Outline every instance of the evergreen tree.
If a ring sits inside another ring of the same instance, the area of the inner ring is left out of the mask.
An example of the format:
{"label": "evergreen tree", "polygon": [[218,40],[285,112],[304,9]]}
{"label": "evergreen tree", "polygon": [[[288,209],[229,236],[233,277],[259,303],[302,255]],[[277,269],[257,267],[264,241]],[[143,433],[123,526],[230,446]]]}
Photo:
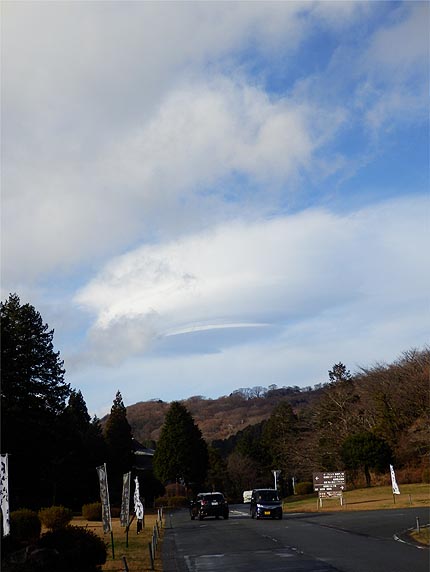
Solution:
{"label": "evergreen tree", "polygon": [[133,461],[132,431],[127,419],[126,409],[120,391],[117,391],[105,429],[105,437],[107,449],[107,465],[109,489],[112,502],[116,502],[121,498],[122,486],[122,475],[131,470]]}
{"label": "evergreen tree", "polygon": [[215,448],[210,446],[208,449],[208,469],[206,481],[207,485],[206,489],[210,491],[215,491],[226,492],[229,485],[227,471],[227,463],[221,456],[220,452]]}
{"label": "evergreen tree", "polygon": [[267,451],[269,464],[268,469],[272,470],[274,469],[282,471],[282,480],[286,482],[295,475],[298,455],[297,446],[297,442],[298,430],[297,429],[298,421],[290,403],[286,401],[281,401],[275,408],[264,427],[263,434],[263,442]]}
{"label": "evergreen tree", "polygon": [[64,381],[64,367],[59,352],[55,352],[52,344],[54,331],[50,330],[34,307],[27,303],[22,305],[17,294],[11,294],[6,302],[0,304],[1,330],[1,397],[2,403],[1,432],[1,451],[11,455],[9,464],[11,488],[11,506],[31,506],[38,502],[51,503],[54,493],[55,458],[59,451],[59,420],[71,388]]}
{"label": "evergreen tree", "polygon": [[328,372],[330,381],[324,388],[321,398],[316,408],[315,422],[318,433],[318,449],[317,454],[319,458],[318,464],[320,469],[327,471],[337,471],[340,463],[340,447],[347,436],[359,430],[361,422],[357,414],[357,405],[359,398],[355,385],[354,379],[343,363],[339,362]]}
{"label": "evergreen tree", "polygon": [[237,442],[234,451],[243,455],[250,457],[259,463],[267,464],[267,460],[266,448],[262,442],[262,435],[264,430],[265,422],[262,422],[254,425],[250,425],[237,434]]}
{"label": "evergreen tree", "polygon": [[78,510],[84,504],[96,500],[99,493],[99,487],[95,467],[101,464],[105,461],[106,448],[99,420],[97,418],[91,419],[81,392],[72,390],[68,404],[62,417],[62,445],[61,450],[65,452],[59,467],[59,472],[57,496],[57,502]]}
{"label": "evergreen tree", "polygon": [[367,487],[371,486],[371,480],[370,469],[374,469],[378,472],[386,471],[392,458],[392,452],[388,444],[382,439],[369,432],[364,432],[347,437],[343,444],[341,451],[341,456],[347,469],[356,470],[360,469],[364,471]]}
{"label": "evergreen tree", "polygon": [[207,446],[198,427],[186,407],[178,402],[173,402],[168,410],[154,456],[154,472],[158,479],[165,484],[169,482],[183,481],[188,485],[194,483],[195,485],[202,484],[205,480],[208,463],[208,453]]}
{"label": "evergreen tree", "polygon": [[342,362],[338,362],[340,363],[334,365],[332,369],[328,371],[329,379],[331,384],[339,382],[346,382],[351,381],[352,377],[350,371],[346,369],[346,366]]}

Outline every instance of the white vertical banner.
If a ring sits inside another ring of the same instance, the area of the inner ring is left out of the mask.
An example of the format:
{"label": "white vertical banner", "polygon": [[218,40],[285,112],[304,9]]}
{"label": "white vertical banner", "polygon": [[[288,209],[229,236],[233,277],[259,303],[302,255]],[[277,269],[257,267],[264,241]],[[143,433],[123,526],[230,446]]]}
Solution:
{"label": "white vertical banner", "polygon": [[105,533],[112,532],[111,516],[110,507],[108,486],[106,464],[105,464],[96,468],[98,473],[100,486],[100,495],[102,507],[103,532]]}
{"label": "white vertical banner", "polygon": [[0,494],[1,498],[2,525],[3,531],[3,536],[6,536],[10,534],[10,525],[9,502],[9,496],[8,473],[8,455],[6,454],[1,456],[0,464],[1,468],[0,478],[1,484]]}
{"label": "white vertical banner", "polygon": [[134,508],[137,520],[142,520],[144,516],[144,508],[142,503],[140,499],[140,494],[138,477],[136,476],[134,480],[135,480],[134,504]]}
{"label": "white vertical banner", "polygon": [[397,483],[396,480],[396,478],[394,470],[393,465],[390,464],[390,470],[391,476],[392,488],[393,494],[401,494]]}
{"label": "white vertical banner", "polygon": [[120,518],[120,523],[122,527],[127,527],[129,523],[129,518],[130,496],[130,487],[131,473],[129,472],[123,475],[123,485],[122,500]]}
{"label": "white vertical banner", "polygon": [[275,486],[275,490],[279,489],[278,488],[278,478],[281,473],[281,471],[279,470],[272,470],[272,472],[274,476]]}

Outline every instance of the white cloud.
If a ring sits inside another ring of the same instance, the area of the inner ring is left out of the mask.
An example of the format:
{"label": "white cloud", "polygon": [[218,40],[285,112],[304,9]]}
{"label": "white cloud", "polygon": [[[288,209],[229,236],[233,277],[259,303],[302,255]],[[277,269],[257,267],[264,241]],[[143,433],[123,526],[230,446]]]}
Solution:
{"label": "white cloud", "polygon": [[[171,235],[197,222],[202,215],[210,218],[235,208],[232,201],[225,203],[222,192],[207,194],[205,186],[237,174],[251,177],[267,185],[291,184],[291,178],[310,166],[314,151],[322,146],[342,119],[336,107],[310,107],[305,101],[293,102],[286,95],[270,96],[264,91],[262,78],[248,71],[245,55],[251,52],[265,61],[285,65],[324,12],[325,25],[338,27],[340,14],[332,5],[296,2],[212,3],[25,3],[6,3],[2,8],[3,30],[3,176],[2,182],[3,206],[3,273],[12,287],[54,272],[75,272],[82,262],[97,264],[115,250],[123,250],[145,236],[170,229]],[[359,15],[359,10],[342,7],[341,20],[349,23]],[[247,197],[244,208],[262,208],[261,194],[256,205]],[[268,210],[274,208],[265,197]]]}
{"label": "white cloud", "polygon": [[[114,260],[77,295],[76,301],[96,316],[89,341],[96,341],[99,357],[105,339],[124,357],[151,350],[173,333],[202,332],[234,326],[278,325],[289,331],[289,324],[304,323],[330,312],[334,317],[339,308],[345,320],[345,308],[353,312],[352,321],[348,317],[348,327],[358,332],[363,328],[362,320],[369,320],[366,329],[375,327],[389,315],[397,315],[399,304],[412,304],[414,313],[425,299],[429,276],[420,259],[419,248],[425,241],[424,199],[407,199],[384,204],[349,215],[341,216],[322,211],[309,211],[298,215],[251,223],[238,222],[162,245],[145,246]],[[137,325],[139,342],[133,342],[133,329]],[[234,343],[240,342],[242,332],[239,328]]]}
{"label": "white cloud", "polygon": [[[369,356],[375,348],[387,349],[382,358],[421,337],[423,314],[420,307],[429,278],[418,254],[422,234],[423,200],[410,198],[351,213],[351,205],[374,200],[368,184],[370,172],[375,195],[388,196],[419,189],[402,141],[391,136],[399,125],[424,125],[427,45],[425,3],[325,2],[7,2],[2,7],[2,291],[17,291],[38,307],[65,343],[66,366],[73,380],[102,376],[114,383],[112,398],[126,376],[138,387],[140,374],[162,380],[173,391],[172,366],[190,379],[194,394],[209,370],[208,388],[217,375],[236,386],[265,383],[264,371],[274,384],[287,372],[306,382],[339,349],[353,357],[355,340],[360,342],[360,355]],[[381,155],[394,148],[411,178],[407,189],[390,191],[390,170],[376,162],[360,181],[360,168],[370,164],[375,146]],[[328,209],[337,199],[350,214],[338,215]],[[67,305],[72,297],[88,310],[88,316]],[[318,363],[305,366],[311,352]],[[355,185],[344,184],[353,171]],[[258,361],[251,371],[245,363]],[[294,207],[298,214],[284,214]]]}
{"label": "white cloud", "polygon": [[357,105],[363,107],[365,122],[377,133],[382,129],[392,128],[399,124],[409,123],[427,117],[428,105],[428,91],[429,69],[428,65],[429,49],[428,23],[429,17],[429,5],[425,2],[412,2],[402,5],[394,14],[384,27],[378,29],[374,34],[367,49],[363,53],[358,61],[365,78],[357,91]]}
{"label": "white cloud", "polygon": [[322,125],[317,133],[312,121],[314,113],[311,109],[293,103],[284,98],[269,98],[265,92],[245,84],[238,84],[226,78],[218,78],[207,84],[195,84],[172,92],[162,103],[158,112],[148,124],[136,128],[128,139],[115,142],[105,162],[107,167],[107,179],[119,184],[126,178],[129,186],[138,194],[156,202],[194,193],[235,172],[243,173],[268,183],[274,179],[284,180],[309,164],[315,144],[314,140],[321,134]]}
{"label": "white cloud", "polygon": [[399,73],[403,78],[414,74],[416,63],[425,66],[428,60],[429,45],[428,30],[429,6],[427,2],[407,2],[398,9],[384,27],[376,31],[368,49],[364,56],[370,66],[374,67],[375,73],[389,75],[396,74],[392,78],[394,82],[399,79]]}
{"label": "white cloud", "polygon": [[[138,237],[184,231],[191,224],[199,224],[195,209],[206,210],[206,220],[225,215],[226,211],[240,210],[244,190],[225,206],[223,194],[214,188],[236,174],[252,178],[254,187],[265,186],[266,209],[274,208],[274,195],[270,196],[270,189],[295,178],[300,170],[309,168],[314,151],[333,130],[333,114],[328,114],[324,121],[314,121],[315,111],[303,105],[294,104],[285,98],[270,98],[262,90],[218,77],[207,84],[195,84],[175,90],[161,102],[158,112],[147,122],[143,121],[106,144],[90,164],[68,164],[64,158],[53,167],[50,162],[30,165],[25,174],[15,175],[18,193],[11,196],[7,190],[4,205],[4,231],[6,242],[3,263],[6,274],[18,280],[24,276],[35,275],[67,265],[72,268],[77,264],[105,255],[114,247],[123,248]],[[253,205],[249,191],[244,202]]]}

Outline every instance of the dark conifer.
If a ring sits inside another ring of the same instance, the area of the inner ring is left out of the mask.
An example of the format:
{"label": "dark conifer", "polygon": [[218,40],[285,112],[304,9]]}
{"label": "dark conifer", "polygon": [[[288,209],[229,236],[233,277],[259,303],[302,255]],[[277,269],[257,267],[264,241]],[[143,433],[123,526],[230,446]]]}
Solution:
{"label": "dark conifer", "polygon": [[158,479],[165,484],[169,482],[183,482],[187,485],[192,483],[197,485],[204,482],[206,476],[208,463],[208,454],[207,445],[202,436],[201,432],[186,407],[178,402],[172,402],[165,419],[154,457],[154,471]]}
{"label": "dark conifer", "polygon": [[0,304],[1,330],[1,397],[2,401],[1,434],[1,452],[10,454],[9,466],[11,487],[11,505],[31,506],[37,501],[49,503],[55,498],[55,477],[57,460],[64,454],[59,440],[58,425],[61,414],[64,410],[70,387],[64,381],[64,368],[59,352],[55,352],[52,341],[54,332],[43,322],[40,314],[29,304],[21,304],[19,297],[15,294],[11,294],[6,302]]}

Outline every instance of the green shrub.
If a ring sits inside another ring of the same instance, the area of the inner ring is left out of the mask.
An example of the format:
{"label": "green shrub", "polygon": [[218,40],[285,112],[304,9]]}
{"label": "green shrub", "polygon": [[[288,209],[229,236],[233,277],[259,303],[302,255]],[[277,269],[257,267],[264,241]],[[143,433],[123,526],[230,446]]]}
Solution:
{"label": "green shrub", "polygon": [[39,538],[41,530],[41,521],[37,513],[29,509],[22,508],[24,509],[19,509],[10,513],[10,517],[11,537],[18,542],[27,541],[31,542],[36,540]]}
{"label": "green shrub", "polygon": [[95,570],[106,562],[107,552],[107,547],[104,541],[92,531],[81,527],[73,526],[70,525],[63,528],[51,531],[44,534],[40,539],[37,547],[58,550],[58,555],[57,570],[87,572]]}
{"label": "green shrub", "polygon": [[72,519],[73,515],[72,510],[61,506],[53,506],[49,507],[43,508],[39,511],[39,517],[41,521],[45,527],[51,530],[55,530],[63,528],[69,524]]}
{"label": "green shrub", "polygon": [[168,506],[169,502],[169,498],[166,496],[162,496],[164,497],[159,497],[155,499],[155,507],[159,507],[164,506],[164,507]]}
{"label": "green shrub", "polygon": [[102,521],[102,506],[100,502],[95,502],[93,503],[85,504],[82,508],[82,515],[86,520],[91,521]]}
{"label": "green shrub", "polygon": [[169,497],[163,496],[165,497],[160,497],[155,500],[155,507],[167,506],[172,508],[189,507],[189,500],[184,496],[173,496]]}
{"label": "green shrub", "polygon": [[298,495],[305,495],[310,494],[314,492],[313,485],[311,482],[300,482],[295,485],[295,493]]}

